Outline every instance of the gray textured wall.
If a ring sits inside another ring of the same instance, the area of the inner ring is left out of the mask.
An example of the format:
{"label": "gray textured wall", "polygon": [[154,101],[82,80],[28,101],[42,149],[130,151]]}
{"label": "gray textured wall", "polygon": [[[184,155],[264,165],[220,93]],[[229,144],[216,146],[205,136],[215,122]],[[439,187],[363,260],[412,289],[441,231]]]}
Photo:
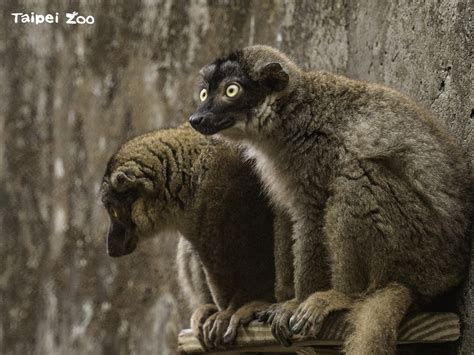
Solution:
{"label": "gray textured wall", "polygon": [[[15,354],[113,353],[118,354],[172,353],[177,329],[189,312],[177,295],[173,265],[175,236],[163,236],[133,255],[120,259],[110,259],[105,252],[106,217],[97,200],[99,184],[107,159],[124,139],[147,130],[182,123],[191,111],[196,96],[194,82],[199,67],[221,53],[237,47],[259,43],[274,45],[285,51],[304,67],[328,70],[357,78],[386,84],[409,94],[436,113],[474,157],[473,138],[473,0],[399,1],[228,1],[222,0],[164,1],[23,1],[7,0],[1,2],[0,47],[0,353]],[[13,23],[11,12],[64,12],[69,10],[95,16],[96,24],[77,26],[61,24],[25,25]],[[474,351],[474,321],[472,317],[474,287],[470,281],[463,291],[468,306],[462,309],[465,320],[462,350]]]}

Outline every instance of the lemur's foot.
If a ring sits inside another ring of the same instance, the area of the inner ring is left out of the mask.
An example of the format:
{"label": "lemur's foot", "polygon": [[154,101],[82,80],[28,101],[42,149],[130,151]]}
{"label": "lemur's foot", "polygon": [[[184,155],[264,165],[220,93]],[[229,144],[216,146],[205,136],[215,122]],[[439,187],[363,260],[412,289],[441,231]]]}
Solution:
{"label": "lemur's foot", "polygon": [[355,299],[335,290],[328,290],[330,291],[316,292],[307,298],[304,302],[300,304],[298,308],[290,320],[290,326],[293,334],[299,334],[305,336],[311,336],[316,337],[319,333],[322,327],[324,321],[329,314],[333,312],[351,309]]}
{"label": "lemur's foot", "polygon": [[194,335],[196,336],[200,343],[203,348],[206,349],[206,343],[204,339],[203,327],[205,323],[209,317],[217,312],[218,310],[217,306],[213,304],[203,304],[198,307],[193,313],[191,317],[191,322],[190,320],[192,330]]}
{"label": "lemur's foot", "polygon": [[226,332],[223,337],[223,344],[229,345],[233,343],[237,334],[238,327],[241,325],[245,326],[249,324],[252,320],[256,319],[256,314],[268,308],[269,303],[264,302],[257,301],[246,304],[238,309],[232,316],[228,327]]}
{"label": "lemur's foot", "polygon": [[226,310],[219,311],[211,315],[205,322],[203,326],[203,338],[206,351],[207,350],[214,349],[223,346],[223,338],[226,331],[227,330],[235,310],[226,309]]}
{"label": "lemur's foot", "polygon": [[290,319],[300,303],[295,299],[293,299],[288,301],[271,305],[263,311],[259,312],[257,316],[259,320],[270,325],[273,336],[283,345],[288,347],[292,345],[291,339],[293,334],[290,328]]}

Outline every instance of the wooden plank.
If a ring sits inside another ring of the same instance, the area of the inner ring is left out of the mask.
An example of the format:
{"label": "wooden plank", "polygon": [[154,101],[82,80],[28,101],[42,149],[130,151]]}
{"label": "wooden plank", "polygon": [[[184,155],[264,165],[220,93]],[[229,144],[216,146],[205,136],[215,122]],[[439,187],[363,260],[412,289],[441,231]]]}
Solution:
{"label": "wooden plank", "polygon": [[[323,352],[327,353],[332,351],[337,353],[337,349],[342,345],[343,341],[349,330],[349,325],[343,312],[333,315],[326,320],[322,330],[317,339],[297,336],[293,338],[293,346],[289,348],[282,347],[273,337],[269,326],[255,321],[248,326],[239,329],[235,343],[230,348],[214,353],[241,352],[297,352],[303,354],[310,354]],[[452,313],[421,313],[408,316],[402,323],[399,330],[398,344],[427,343],[444,343],[458,340],[460,336],[460,330],[459,317]],[[198,340],[193,334],[191,330],[187,329],[182,331],[179,336],[179,349],[182,354],[198,354],[203,352]]]}

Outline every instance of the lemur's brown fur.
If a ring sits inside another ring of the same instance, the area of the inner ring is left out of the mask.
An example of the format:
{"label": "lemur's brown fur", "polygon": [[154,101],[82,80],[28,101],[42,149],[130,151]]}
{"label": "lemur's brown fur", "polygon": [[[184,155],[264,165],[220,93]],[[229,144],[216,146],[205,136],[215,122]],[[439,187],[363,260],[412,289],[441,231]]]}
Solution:
{"label": "lemur's brown fur", "polygon": [[185,237],[180,237],[177,246],[176,261],[178,284],[185,296],[191,310],[195,310],[201,305],[213,303],[212,295],[207,282],[204,268],[198,254],[194,249],[192,244]]}
{"label": "lemur's brown fur", "polygon": [[[103,180],[102,191],[103,201],[112,221],[108,239],[108,251],[111,256],[120,256],[132,252],[139,241],[163,231],[176,230],[185,238],[178,243],[178,274],[185,291],[193,298],[192,305],[198,306],[191,320],[192,327],[204,346],[210,348],[232,342],[240,322],[250,322],[253,312],[262,308],[262,302],[273,302],[275,290],[273,227],[274,215],[261,189],[261,185],[252,168],[252,162],[242,158],[241,150],[222,141],[205,138],[186,125],[175,129],[160,130],[134,138],[120,147],[110,160]],[[276,230],[285,233],[280,226],[283,222],[278,222]],[[286,267],[287,273],[291,273],[291,268]]]}
{"label": "lemur's brown fur", "polygon": [[200,87],[202,102],[190,119],[191,125],[202,133],[218,135],[244,145],[248,155],[256,159],[256,168],[275,204],[289,212],[294,223],[295,300],[273,306],[263,313],[261,319],[271,322],[276,338],[288,345],[293,334],[317,334],[324,319],[331,312],[344,309],[353,309],[351,316],[355,329],[346,346],[346,353],[365,355],[369,354],[394,353],[397,327],[408,310],[415,305],[425,305],[460,284],[466,273],[470,252],[468,233],[470,188],[472,182],[466,158],[453,138],[431,115],[405,96],[389,88],[318,71],[303,71],[277,49],[265,46],[251,46],[219,59],[202,69]]}

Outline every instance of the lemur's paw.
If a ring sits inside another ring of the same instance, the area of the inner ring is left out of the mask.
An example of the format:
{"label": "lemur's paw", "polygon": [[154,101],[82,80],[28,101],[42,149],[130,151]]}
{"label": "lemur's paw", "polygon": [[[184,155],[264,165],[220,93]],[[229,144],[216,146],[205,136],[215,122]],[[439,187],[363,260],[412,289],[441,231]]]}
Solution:
{"label": "lemur's paw", "polygon": [[305,336],[309,336],[316,337],[319,333],[326,318],[330,313],[343,310],[349,309],[353,306],[354,299],[351,297],[334,290],[328,290],[330,291],[317,292],[308,297],[298,308],[290,320],[290,326],[293,334],[299,334]]}
{"label": "lemur's paw", "polygon": [[205,349],[209,350],[221,347],[224,343],[223,339],[224,335],[227,330],[235,310],[223,310],[215,313],[210,316],[205,322],[203,326],[203,338]]}
{"label": "lemur's paw", "polygon": [[273,304],[263,311],[259,312],[257,316],[259,320],[270,325],[273,336],[284,346],[291,346],[292,343],[291,340],[293,334],[290,328],[290,319],[300,303],[294,299],[285,302]]}
{"label": "lemur's paw", "polygon": [[228,327],[226,332],[223,337],[223,344],[228,345],[232,344],[235,340],[236,334],[237,336],[237,331],[240,325],[246,326],[253,320],[257,318],[256,315],[259,312],[264,310],[268,308],[269,304],[265,302],[256,301],[246,304],[238,309],[232,316]]}
{"label": "lemur's paw", "polygon": [[204,340],[203,326],[208,318],[219,310],[215,304],[203,304],[198,307],[193,313],[191,317],[191,322],[190,320],[192,330],[194,335],[196,336],[200,343],[203,348],[206,349],[206,344]]}

